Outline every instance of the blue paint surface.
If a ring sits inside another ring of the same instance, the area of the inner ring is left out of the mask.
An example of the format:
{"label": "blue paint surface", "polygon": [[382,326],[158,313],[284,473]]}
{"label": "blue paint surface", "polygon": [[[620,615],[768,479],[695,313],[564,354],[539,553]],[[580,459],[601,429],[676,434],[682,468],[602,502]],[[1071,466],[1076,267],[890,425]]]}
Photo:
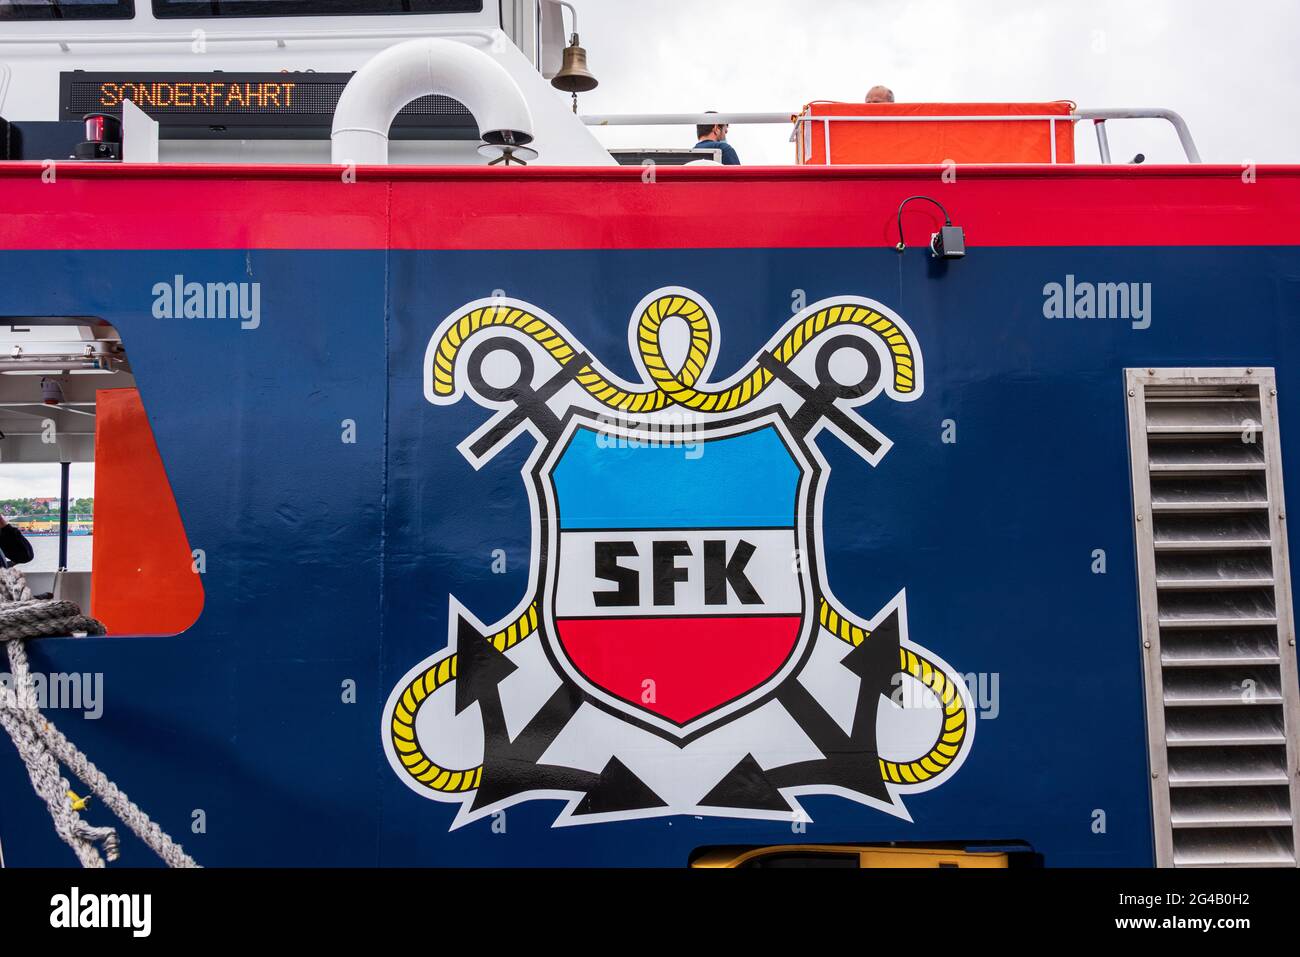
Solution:
{"label": "blue paint surface", "polygon": [[[1300,251],[1290,248],[977,249],[941,276],[925,258],[883,250],[678,250],[605,252],[40,252],[0,251],[0,315],[96,314],[122,332],[191,543],[207,552],[204,614],[182,637],[39,641],[30,648],[37,670],[103,674],[104,717],[54,714],[66,733],[205,864],[680,865],[701,845],[855,841],[1026,841],[1055,865],[1150,865],[1152,852],[1123,375],[1128,366],[1276,366],[1282,429],[1300,422],[1300,390],[1294,382],[1300,321]],[[723,329],[718,379],[746,363],[789,314],[790,292],[869,295],[897,311],[917,334],[925,358],[926,394],[910,404],[878,400],[861,411],[895,446],[874,469],[828,434],[816,441],[832,468],[825,487],[823,567],[839,600],[868,617],[906,588],[910,636],[963,672],[997,680],[997,708],[981,717],[966,765],[939,789],[906,798],[912,823],[831,796],[806,799],[813,822],[799,835],[784,823],[686,817],[551,829],[561,803],[543,800],[511,809],[504,835],[485,821],[448,833],[454,809],[418,797],[386,765],[379,718],[388,692],[414,664],[447,643],[449,595],[487,622],[508,614],[528,588],[529,516],[521,470],[533,446],[525,435],[477,472],[454,449],[489,413],[466,402],[452,409],[424,401],[420,364],[429,335],[448,312],[499,287],[558,316],[607,367],[628,378],[627,317],[646,292],[671,283],[692,287],[711,301]],[[233,322],[153,319],[150,287],[178,272],[198,281],[262,280],[262,326],[250,331]],[[1153,283],[1153,325],[1142,331],[1118,321],[1044,319],[1041,286],[1066,276]],[[7,743],[0,746],[0,836],[8,864],[72,864]],[[124,864],[153,864],[151,854],[126,835]],[[1284,442],[1284,466],[1298,475],[1297,443]],[[1091,573],[1093,550],[1106,550],[1108,574]],[[356,444],[340,442],[342,420],[356,422]],[[1106,811],[1106,833],[1092,832],[1094,810]],[[955,423],[956,444],[942,442],[945,419]],[[356,682],[356,704],[341,699],[347,681]]]}
{"label": "blue paint surface", "polygon": [[662,444],[631,447],[622,443],[616,433],[578,427],[552,474],[559,506],[560,527],[566,530],[613,528],[751,528],[792,526],[801,471],[774,428],[767,427],[733,436],[712,439],[692,438],[690,447]]}

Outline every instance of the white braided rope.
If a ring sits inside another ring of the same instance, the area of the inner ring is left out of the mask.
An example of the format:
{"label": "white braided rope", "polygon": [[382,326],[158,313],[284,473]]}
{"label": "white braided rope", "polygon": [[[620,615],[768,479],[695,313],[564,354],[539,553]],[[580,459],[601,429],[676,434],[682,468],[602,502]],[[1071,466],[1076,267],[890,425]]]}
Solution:
{"label": "white braided rope", "polygon": [[22,715],[16,703],[14,692],[5,687],[0,705],[0,723],[13,741],[23,760],[35,791],[45,802],[53,821],[56,832],[73,850],[83,867],[91,868],[104,867],[104,861],[94,844],[102,840],[110,860],[116,858],[116,834],[112,828],[93,828],[81,819],[67,796],[69,784],[61,775],[58,763],[35,732],[33,722]]}
{"label": "white braided rope", "polygon": [[35,791],[45,801],[57,833],[73,850],[84,868],[105,866],[96,843],[101,843],[110,862],[118,857],[118,839],[114,828],[92,826],[83,821],[68,796],[69,786],[60,769],[61,764],[73,772],[102,802],[170,867],[196,867],[200,866],[53,725],[38,709],[23,639],[39,633],[70,633],[97,624],[83,617],[72,603],[35,601],[23,575],[15,568],[0,569],[0,638],[4,638],[15,689],[0,688],[0,722],[22,757]]}

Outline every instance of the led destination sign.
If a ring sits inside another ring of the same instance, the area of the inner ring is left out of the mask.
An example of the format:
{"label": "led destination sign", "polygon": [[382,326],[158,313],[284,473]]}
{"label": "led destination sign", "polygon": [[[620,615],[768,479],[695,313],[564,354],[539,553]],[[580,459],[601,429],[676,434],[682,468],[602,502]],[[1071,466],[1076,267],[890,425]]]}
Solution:
{"label": "led destination sign", "polygon": [[[117,72],[109,73],[74,71],[60,73],[60,113],[64,120],[80,120],[86,113],[103,112],[120,115],[123,101],[130,100],[159,123],[165,136],[172,138],[238,137],[243,138],[328,138],[335,106],[352,74],[344,73],[195,73]],[[421,139],[477,139],[477,128],[471,115],[458,102],[445,96],[433,95],[416,99],[398,114],[391,133],[396,138]]]}
{"label": "led destination sign", "polygon": [[230,81],[216,80],[190,81],[171,80],[125,81],[104,80],[98,83],[99,105],[103,110],[119,111],[123,100],[130,100],[143,109],[192,110],[211,112],[279,109],[292,110],[296,81]]}

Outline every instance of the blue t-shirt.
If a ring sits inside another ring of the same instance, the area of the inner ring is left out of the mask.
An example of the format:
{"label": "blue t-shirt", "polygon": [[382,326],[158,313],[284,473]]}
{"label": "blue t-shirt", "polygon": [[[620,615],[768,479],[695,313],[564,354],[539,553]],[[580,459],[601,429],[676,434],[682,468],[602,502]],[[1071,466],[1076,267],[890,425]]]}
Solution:
{"label": "blue t-shirt", "polygon": [[734,148],[724,140],[720,141],[708,140],[701,140],[696,144],[695,149],[713,149],[720,150],[721,164],[726,165],[741,165],[738,155]]}

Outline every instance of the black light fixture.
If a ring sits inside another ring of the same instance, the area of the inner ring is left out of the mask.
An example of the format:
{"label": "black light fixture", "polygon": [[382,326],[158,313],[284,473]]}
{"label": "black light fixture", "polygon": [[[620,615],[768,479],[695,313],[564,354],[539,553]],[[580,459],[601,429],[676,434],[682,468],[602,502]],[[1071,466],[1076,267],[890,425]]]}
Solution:
{"label": "black light fixture", "polygon": [[955,259],[964,257],[966,251],[963,228],[952,224],[951,218],[943,205],[931,197],[922,195],[913,195],[900,202],[897,213],[898,235],[897,252],[902,253],[906,248],[903,232],[902,221],[903,210],[909,202],[920,200],[931,203],[937,207],[944,216],[944,224],[939,231],[931,234],[929,245],[933,258]]}
{"label": "black light fixture", "polygon": [[122,147],[122,125],[119,117],[106,113],[88,113],[83,116],[86,140],[76,145],[74,149],[74,158],[81,160],[120,160]]}

